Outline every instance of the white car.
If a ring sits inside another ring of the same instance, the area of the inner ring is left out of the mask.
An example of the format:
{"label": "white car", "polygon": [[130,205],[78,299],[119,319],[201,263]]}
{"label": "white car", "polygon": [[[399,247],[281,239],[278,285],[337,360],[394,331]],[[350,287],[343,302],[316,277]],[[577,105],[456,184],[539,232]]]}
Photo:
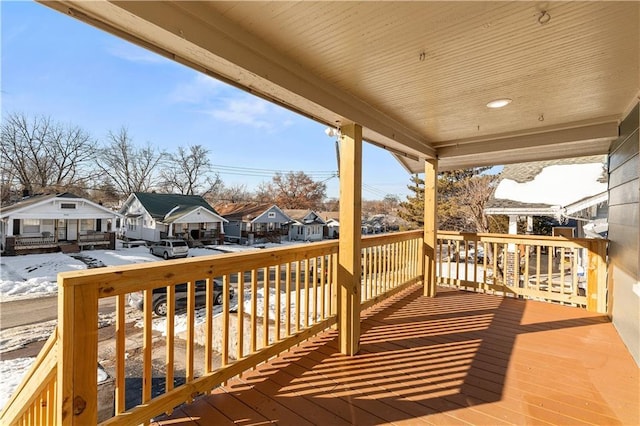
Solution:
{"label": "white car", "polygon": [[189,248],[186,241],[177,239],[164,239],[159,242],[155,244],[150,247],[150,253],[154,255],[163,257],[164,259],[186,257],[188,256]]}

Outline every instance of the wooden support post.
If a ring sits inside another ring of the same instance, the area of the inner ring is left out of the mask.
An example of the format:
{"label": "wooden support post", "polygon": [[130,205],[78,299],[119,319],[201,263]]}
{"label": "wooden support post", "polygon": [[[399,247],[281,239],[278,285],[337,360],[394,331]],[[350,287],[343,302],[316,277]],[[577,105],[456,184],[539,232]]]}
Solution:
{"label": "wooden support post", "polygon": [[425,180],[424,207],[423,269],[424,277],[424,295],[428,297],[435,297],[436,293],[436,261],[437,227],[437,159],[425,160]]}
{"label": "wooden support post", "polygon": [[587,288],[586,292],[587,300],[587,310],[591,312],[596,312],[606,314],[608,313],[607,302],[607,267],[605,259],[606,257],[606,240],[592,240],[588,246],[587,273]]}
{"label": "wooden support post", "polygon": [[340,212],[339,217],[340,229],[339,242],[338,277],[339,293],[338,322],[341,352],[346,355],[355,355],[359,349],[360,327],[360,302],[361,226],[361,196],[362,174],[362,126],[354,124],[341,127],[340,183]]}
{"label": "wooden support post", "polygon": [[58,410],[56,424],[61,425],[84,425],[97,423],[97,362],[98,330],[97,326],[98,314],[98,296],[97,287],[92,285],[66,285],[64,277],[60,274],[58,278],[58,331],[59,335],[58,346],[57,391]]}

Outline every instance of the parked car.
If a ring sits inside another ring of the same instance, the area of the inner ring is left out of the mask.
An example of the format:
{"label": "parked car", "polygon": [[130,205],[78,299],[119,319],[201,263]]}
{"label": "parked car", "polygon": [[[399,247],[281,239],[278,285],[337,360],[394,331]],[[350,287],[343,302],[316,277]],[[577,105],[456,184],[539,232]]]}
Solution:
{"label": "parked car", "polygon": [[[153,312],[159,316],[166,316],[168,311],[167,302],[167,287],[160,287],[153,289],[152,302]],[[185,309],[187,305],[187,283],[175,285],[176,311]],[[206,307],[206,280],[197,280],[195,284],[195,307]],[[140,310],[144,309],[144,291],[137,291],[139,292],[130,293],[128,301],[130,306]],[[213,283],[213,299],[214,305],[221,305],[223,302],[223,282],[214,278]],[[229,287],[229,297],[232,298],[234,294],[233,289]]]}
{"label": "parked car", "polygon": [[164,239],[150,247],[150,253],[154,255],[163,257],[165,260],[170,258],[174,258],[187,257],[189,252],[189,248],[186,241],[177,239]]}

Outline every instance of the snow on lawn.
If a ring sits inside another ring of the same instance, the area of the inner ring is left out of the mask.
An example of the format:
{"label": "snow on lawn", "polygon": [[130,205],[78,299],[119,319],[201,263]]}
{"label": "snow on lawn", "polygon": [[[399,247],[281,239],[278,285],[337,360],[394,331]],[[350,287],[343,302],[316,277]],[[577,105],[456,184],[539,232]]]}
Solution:
{"label": "snow on lawn", "polygon": [[35,254],[10,257],[6,256],[0,257],[0,302],[11,300],[49,296],[57,294],[57,273],[62,272],[86,269],[86,265],[81,261],[61,253],[53,253],[49,254]]}
{"label": "snow on lawn", "polygon": [[[275,298],[276,294],[275,289],[271,288],[269,294],[268,316],[271,321],[269,328],[269,341],[272,343],[275,335],[273,322],[279,313],[281,327],[286,323],[287,309],[285,304],[286,294],[281,294],[281,310],[276,314]],[[206,339],[204,325],[206,321],[206,309],[202,308],[195,311],[194,328],[194,338],[196,343],[205,345]],[[181,313],[174,316],[174,332],[177,337],[184,339],[187,328],[187,313]],[[229,322],[228,348],[237,348],[238,340],[237,321],[233,320]],[[214,306],[212,320],[213,330],[219,330],[223,327],[222,306]],[[264,289],[259,289],[256,293],[256,318],[264,318]],[[152,329],[166,336],[167,321],[164,317],[152,319]],[[221,353],[224,343],[222,339],[222,333],[217,332],[213,334],[212,346],[213,350]],[[290,312],[291,323],[295,325],[296,317],[296,291],[292,290],[290,294],[291,299]],[[251,315],[252,307],[251,295],[249,291],[244,291],[244,314]],[[300,289],[300,310],[299,321],[304,324],[305,308],[305,289]],[[248,336],[252,333],[249,320],[245,318],[243,322],[243,335]],[[265,327],[261,325],[255,330],[257,340],[262,341]],[[244,353],[250,353],[250,339],[244,338]],[[237,300],[233,299],[230,304],[230,312],[237,312]],[[140,320],[135,326],[142,329],[144,323]],[[312,314],[310,311],[309,324],[313,324]],[[327,304],[330,298],[327,293],[325,300]],[[309,307],[314,306],[314,301],[310,300]],[[235,357],[235,351],[228,356]],[[329,310],[327,305],[324,312]],[[316,288],[320,295],[320,288]],[[322,311],[319,307],[318,314]],[[320,304],[320,297],[317,302]]]}
{"label": "snow on lawn", "polygon": [[[187,331],[187,314],[183,312],[174,316],[174,333],[177,334]],[[259,319],[264,317],[264,288],[259,288],[256,294],[256,315]],[[269,288],[269,319],[273,321],[276,317],[276,290],[273,288]],[[152,325],[152,329],[161,333],[166,337],[166,318],[162,317],[153,318]],[[249,291],[245,291],[243,308],[245,314],[251,315],[252,307],[251,295]],[[206,310],[203,308],[195,310],[195,325],[205,324],[206,319]],[[296,310],[296,290],[290,291],[291,303],[291,318],[295,320]],[[280,322],[284,323],[286,319],[286,309],[283,309],[286,295],[281,293],[281,299]],[[301,300],[300,313],[302,318],[305,313],[305,290],[300,288],[300,296]],[[230,306],[229,310],[234,313],[237,309],[237,293],[230,302]],[[213,317],[219,316],[222,312],[222,307],[219,305],[214,305],[213,310]],[[143,328],[143,322],[141,321],[135,324],[138,328]],[[309,304],[313,307],[313,299]]]}
{"label": "snow on lawn", "polygon": [[[33,254],[17,256],[1,256],[0,261],[0,302],[22,299],[52,296],[57,294],[57,274],[61,272],[86,269],[90,267],[115,266],[140,263],[164,261],[162,259],[151,254],[147,247],[121,248],[114,250],[91,250],[73,254],[54,253],[46,254]],[[207,248],[191,248],[188,257],[208,256],[222,253],[221,251]]]}

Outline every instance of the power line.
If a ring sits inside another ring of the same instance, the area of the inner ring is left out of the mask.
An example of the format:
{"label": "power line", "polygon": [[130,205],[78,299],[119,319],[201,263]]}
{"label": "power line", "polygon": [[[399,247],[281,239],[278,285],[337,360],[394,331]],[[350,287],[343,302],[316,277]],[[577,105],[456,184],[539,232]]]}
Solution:
{"label": "power line", "polygon": [[[265,177],[271,177],[276,174],[287,174],[294,171],[290,170],[286,170],[268,169],[247,167],[231,166],[212,164],[212,169],[222,174],[250,176]],[[330,178],[336,175],[336,171],[304,171],[305,174],[313,178],[320,179]]]}
{"label": "power line", "polygon": [[375,195],[382,196],[384,197],[388,194],[382,190],[379,189],[370,185],[363,183],[362,186],[363,189]]}

